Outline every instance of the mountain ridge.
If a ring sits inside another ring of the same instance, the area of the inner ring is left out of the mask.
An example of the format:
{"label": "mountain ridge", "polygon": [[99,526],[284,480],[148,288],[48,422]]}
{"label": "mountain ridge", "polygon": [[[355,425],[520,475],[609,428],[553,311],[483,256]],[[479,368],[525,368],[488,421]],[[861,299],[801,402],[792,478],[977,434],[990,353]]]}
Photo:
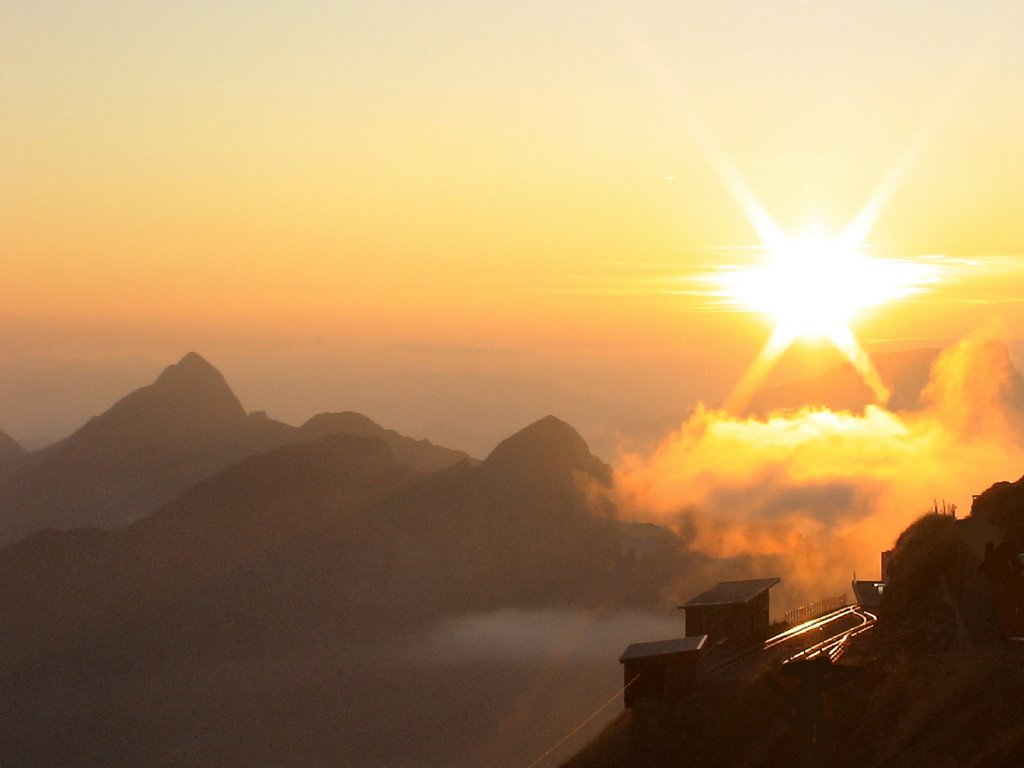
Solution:
{"label": "mountain ridge", "polygon": [[[209,477],[243,458],[287,444],[313,439],[345,426],[322,417],[297,428],[274,420],[259,412],[247,413],[221,373],[200,355],[189,351],[180,361],[165,368],[153,383],[134,390],[60,442],[19,457],[0,484],[0,543],[9,542],[44,528],[117,527],[152,512],[204,478]],[[399,435],[366,419],[358,424],[361,434],[379,437],[419,471],[429,471],[470,459],[465,454]]]}

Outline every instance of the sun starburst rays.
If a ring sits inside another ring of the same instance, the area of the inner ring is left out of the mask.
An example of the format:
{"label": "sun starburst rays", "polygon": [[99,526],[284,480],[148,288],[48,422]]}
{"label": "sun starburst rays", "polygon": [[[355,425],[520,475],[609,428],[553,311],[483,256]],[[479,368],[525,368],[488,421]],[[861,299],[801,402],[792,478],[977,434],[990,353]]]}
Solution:
{"label": "sun starburst rays", "polygon": [[624,8],[613,2],[608,7],[623,38],[725,187],[740,206],[764,248],[764,263],[746,268],[721,269],[698,277],[696,289],[675,288],[665,293],[700,293],[706,288],[729,308],[763,313],[774,319],[774,331],[727,400],[732,409],[742,409],[787,349],[799,338],[814,336],[826,338],[852,364],[879,402],[887,402],[889,393],[851,327],[851,320],[868,308],[920,293],[939,280],[937,264],[922,260],[880,259],[863,254],[864,244],[875,223],[972,84],[1011,25],[995,20],[956,68],[906,146],[846,228],[835,239],[790,238],[767,211],[696,108],[673,70],[667,66]]}
{"label": "sun starburst rays", "polygon": [[876,258],[865,254],[858,236],[863,230],[863,217],[858,216],[851,227],[833,239],[814,233],[791,239],[782,233],[765,243],[761,261],[745,268],[721,271],[716,277],[720,296],[735,308],[763,313],[773,319],[775,326],[771,336],[727,399],[727,410],[740,413],[785,352],[798,338],[826,338],[855,369],[878,402],[887,403],[890,393],[849,325],[857,314],[868,308],[911,295],[936,278],[928,264]]}

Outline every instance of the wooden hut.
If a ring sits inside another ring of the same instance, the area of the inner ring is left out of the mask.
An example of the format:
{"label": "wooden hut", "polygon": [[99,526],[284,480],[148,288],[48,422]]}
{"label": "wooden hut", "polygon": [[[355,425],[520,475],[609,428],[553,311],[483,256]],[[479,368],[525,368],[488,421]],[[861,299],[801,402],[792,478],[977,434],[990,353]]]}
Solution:
{"label": "wooden hut", "polygon": [[704,635],[652,642],[630,644],[619,658],[624,667],[624,703],[627,710],[639,706],[659,706],[681,702],[693,691],[698,675],[700,653],[708,640]]}
{"label": "wooden hut", "polygon": [[721,582],[709,590],[693,598],[680,607],[685,610],[686,636],[708,635],[712,644],[747,645],[763,641],[769,634],[769,589],[781,580],[773,578]]}

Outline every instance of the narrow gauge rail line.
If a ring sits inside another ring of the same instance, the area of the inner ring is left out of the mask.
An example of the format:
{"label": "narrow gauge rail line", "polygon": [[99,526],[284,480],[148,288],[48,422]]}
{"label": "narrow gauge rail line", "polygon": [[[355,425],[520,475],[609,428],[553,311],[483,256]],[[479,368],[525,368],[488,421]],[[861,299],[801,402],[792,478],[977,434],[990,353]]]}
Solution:
{"label": "narrow gauge rail line", "polygon": [[816,630],[824,630],[827,625],[848,617],[856,617],[861,621],[857,626],[840,630],[827,638],[799,651],[785,659],[784,663],[804,659],[814,658],[822,653],[828,653],[831,660],[836,661],[845,651],[846,644],[855,636],[872,629],[878,617],[854,604],[836,610],[825,615],[802,623],[768,639],[762,645],[752,647],[718,663],[704,672],[705,677],[715,674],[745,659],[757,654],[796,640]]}

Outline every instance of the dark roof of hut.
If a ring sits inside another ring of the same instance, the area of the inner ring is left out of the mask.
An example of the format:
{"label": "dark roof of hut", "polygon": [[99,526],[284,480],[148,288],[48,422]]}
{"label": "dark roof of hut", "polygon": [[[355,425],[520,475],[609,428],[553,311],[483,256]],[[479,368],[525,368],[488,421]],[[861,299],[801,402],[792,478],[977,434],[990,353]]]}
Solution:
{"label": "dark roof of hut", "polygon": [[628,661],[700,651],[707,642],[708,635],[699,635],[682,638],[650,642],[636,643],[629,645],[620,657],[620,664]]}
{"label": "dark roof of hut", "polygon": [[763,592],[780,582],[781,578],[765,578],[745,580],[720,582],[715,586],[686,602],[681,608],[701,607],[719,605],[742,604],[749,602]]}

